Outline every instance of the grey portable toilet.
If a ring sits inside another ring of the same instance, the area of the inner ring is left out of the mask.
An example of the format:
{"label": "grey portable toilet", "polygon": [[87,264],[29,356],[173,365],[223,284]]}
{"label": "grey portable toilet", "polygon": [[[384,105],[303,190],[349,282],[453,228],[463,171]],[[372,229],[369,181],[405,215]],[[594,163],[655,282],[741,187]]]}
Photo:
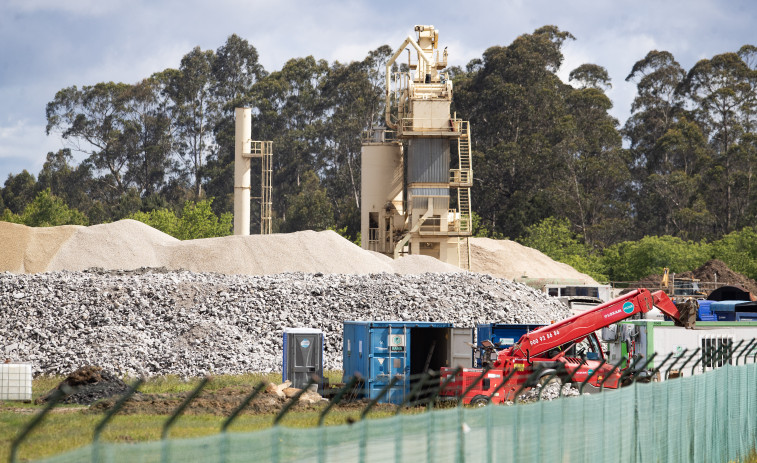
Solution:
{"label": "grey portable toilet", "polygon": [[311,328],[285,328],[283,344],[283,364],[282,381],[292,380],[292,387],[299,388],[305,387],[313,373],[322,379],[317,383],[320,389],[323,384],[323,353],[324,339],[322,330]]}

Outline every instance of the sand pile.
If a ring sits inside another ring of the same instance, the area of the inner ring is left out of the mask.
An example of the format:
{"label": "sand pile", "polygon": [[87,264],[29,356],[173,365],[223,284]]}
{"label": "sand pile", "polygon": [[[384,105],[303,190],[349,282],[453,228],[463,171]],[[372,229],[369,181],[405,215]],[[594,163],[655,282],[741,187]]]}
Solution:
{"label": "sand pile", "polygon": [[232,274],[265,275],[289,272],[344,274],[454,272],[461,270],[429,257],[418,256],[396,262],[385,256],[364,250],[332,231],[305,231],[287,234],[237,236],[181,241],[140,222],[132,220],[122,220],[117,222],[86,227],[74,226],[35,228],[0,221],[0,240],[6,244],[0,250],[0,270],[15,273],[37,273],[62,270],[77,271],[93,268],[112,270],[133,270],[146,267]]}
{"label": "sand pile", "polygon": [[518,280],[525,279],[570,280],[578,284],[599,284],[589,276],[576,270],[569,265],[555,261],[539,251],[509,240],[496,240],[488,238],[471,238],[470,242],[472,259],[472,272],[486,273],[496,277]]}
{"label": "sand pile", "polygon": [[[138,221],[122,220],[117,222],[86,227],[74,226],[35,228],[0,221],[0,239],[5,244],[0,250],[0,270],[15,273],[37,273],[62,270],[79,271],[94,268],[110,270],[133,270],[141,268],[160,268],[229,274],[268,275],[290,272],[344,274],[400,273],[405,274],[459,272],[459,268],[427,256],[408,256],[395,261],[387,256],[364,250],[332,231],[304,231],[287,234],[236,236],[181,241]],[[519,280],[525,277],[532,279],[569,280],[575,283],[596,284],[594,280],[569,266],[555,261],[538,251],[507,240],[494,240],[486,238],[471,238],[472,271],[503,278]]]}
{"label": "sand pile", "polygon": [[77,228],[70,238],[62,244],[50,261],[46,271],[68,270],[75,271],[96,267],[110,269],[134,269],[142,267],[163,267],[162,252],[164,246],[174,243],[182,243],[178,240],[141,222],[133,220],[122,220],[117,222]]}

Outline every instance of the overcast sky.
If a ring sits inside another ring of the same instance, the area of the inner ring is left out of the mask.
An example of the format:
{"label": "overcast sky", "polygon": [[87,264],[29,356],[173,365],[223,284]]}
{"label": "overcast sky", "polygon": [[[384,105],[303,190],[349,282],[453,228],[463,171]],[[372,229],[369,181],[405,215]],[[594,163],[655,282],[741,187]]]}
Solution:
{"label": "overcast sky", "polygon": [[596,63],[608,69],[614,86],[608,93],[615,106],[611,113],[624,123],[636,88],[624,80],[635,62],[654,49],[670,51],[687,71],[697,60],[737,49],[748,43],[757,45],[757,0],[620,1],[558,0],[494,1],[339,1],[213,0],[0,0],[0,182],[26,168],[36,177],[48,152],[65,147],[60,137],[45,135],[45,106],[60,89],[74,85],[80,86],[109,81],[134,83],[160,70],[178,67],[181,57],[195,46],[215,50],[234,32],[257,47],[262,65],[269,71],[279,70],[288,58],[312,55],[319,59],[346,61],[361,59],[370,51],[385,43],[395,49],[417,24],[433,24],[440,32],[440,45],[448,47],[450,65],[464,65],[492,45],[509,45],[515,37],[551,23],[577,37],[564,48],[565,61],[560,74],[564,81],[571,70],[583,63]]}

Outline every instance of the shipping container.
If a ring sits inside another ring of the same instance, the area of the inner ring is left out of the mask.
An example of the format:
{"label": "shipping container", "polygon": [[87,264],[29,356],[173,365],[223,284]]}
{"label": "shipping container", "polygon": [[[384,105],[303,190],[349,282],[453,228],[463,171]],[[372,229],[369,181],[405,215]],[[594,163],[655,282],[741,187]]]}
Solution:
{"label": "shipping container", "polygon": [[441,367],[456,366],[470,367],[472,360],[472,353],[468,345],[472,340],[472,328],[454,328],[451,323],[411,321],[344,321],[343,326],[343,358],[344,380],[348,381],[354,374],[359,374],[364,378],[361,388],[361,396],[375,399],[395,375],[401,379],[387,392],[380,402],[399,404],[404,400],[414,384],[410,377],[429,370],[439,371]]}
{"label": "shipping container", "polygon": [[482,358],[485,354],[485,350],[481,346],[482,341],[488,340],[493,343],[496,349],[500,350],[509,347],[519,340],[526,333],[545,326],[545,324],[507,324],[490,323],[486,324],[479,324],[476,328],[476,346],[478,346],[475,353],[475,367],[482,367]]}

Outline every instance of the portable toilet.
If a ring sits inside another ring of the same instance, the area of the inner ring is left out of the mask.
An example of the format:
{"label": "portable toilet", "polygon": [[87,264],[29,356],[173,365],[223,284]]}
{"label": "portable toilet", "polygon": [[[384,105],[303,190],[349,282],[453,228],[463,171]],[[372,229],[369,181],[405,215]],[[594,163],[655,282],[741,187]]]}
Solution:
{"label": "portable toilet", "polygon": [[285,328],[283,343],[283,364],[282,381],[292,380],[292,387],[301,388],[306,386],[310,378],[314,374],[322,379],[317,383],[322,389],[323,381],[323,354],[324,338],[322,330],[311,328]]}
{"label": "portable toilet", "polygon": [[547,325],[544,324],[510,324],[488,323],[486,324],[478,324],[476,327],[476,346],[475,361],[476,367],[482,367],[482,362],[481,360],[486,351],[481,347],[481,342],[487,340],[493,343],[496,349],[504,349],[511,346],[521,338],[526,333]]}
{"label": "portable toilet", "polygon": [[345,382],[358,373],[364,378],[361,395],[371,398],[376,398],[382,389],[387,386],[393,376],[397,376],[401,378],[380,401],[398,404],[402,402],[415,383],[410,377],[429,370],[439,371],[443,367],[470,367],[472,363],[472,354],[468,344],[472,339],[472,328],[454,328],[451,323],[412,321],[344,321],[343,326],[343,365]]}

